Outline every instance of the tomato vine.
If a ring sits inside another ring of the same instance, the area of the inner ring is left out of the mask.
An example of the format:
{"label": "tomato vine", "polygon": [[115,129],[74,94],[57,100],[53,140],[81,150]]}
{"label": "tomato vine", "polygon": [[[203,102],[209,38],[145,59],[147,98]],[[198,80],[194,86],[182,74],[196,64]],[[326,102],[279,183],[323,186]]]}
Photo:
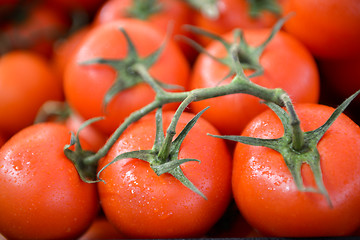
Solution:
{"label": "tomato vine", "polygon": [[[181,172],[180,165],[187,161],[197,161],[193,159],[177,160],[177,153],[181,143],[186,134],[195,123],[205,109],[197,115],[181,133],[181,137],[174,140],[176,124],[185,108],[192,102],[237,93],[248,94],[262,99],[277,115],[281,119],[285,132],[284,137],[277,139],[260,139],[237,136],[212,136],[258,146],[265,146],[273,149],[281,153],[296,183],[298,190],[302,191],[317,192],[325,196],[330,207],[332,204],[326,189],[323,183],[317,144],[328,128],[360,92],[358,91],[339,106],[325,124],[312,132],[303,132],[300,127],[300,121],[289,96],[282,88],[269,89],[254,83],[249,79],[255,75],[263,74],[258,60],[259,56],[271,39],[280,29],[289,16],[279,21],[274,27],[268,39],[257,48],[251,48],[244,43],[241,32],[235,31],[235,38],[240,39],[232,44],[222,42],[227,49],[229,55],[223,59],[217,60],[232,67],[229,76],[234,75],[230,83],[213,87],[177,92],[171,92],[165,91],[163,86],[150,75],[147,68],[161,52],[163,46],[150,57],[150,61],[139,59],[129,37],[124,29],[120,29],[126,38],[128,43],[129,55],[133,57],[131,63],[114,60],[98,59],[90,60],[84,64],[102,63],[110,65],[115,69],[120,66],[120,71],[127,71],[126,82],[128,87],[141,81],[147,83],[156,94],[155,99],[150,103],[139,110],[130,114],[111,136],[103,147],[95,153],[89,153],[69,152],[68,147],[74,144],[79,147],[77,139],[72,137],[72,143],[64,149],[69,157],[73,159],[76,166],[95,169],[99,160],[104,157],[116,141],[130,124],[140,119],[147,114],[157,109],[161,109],[164,104],[175,102],[181,102],[165,135],[161,137],[162,127],[158,122],[156,129],[157,136],[152,149],[121,154],[97,173],[92,175],[89,180],[89,175],[83,176],[81,169],[79,173],[83,180],[91,182],[101,181],[100,173],[109,165],[121,159],[130,157],[141,159],[150,163],[153,170],[159,175],[167,172],[171,174],[193,191],[206,198]],[[313,172],[318,189],[304,187],[301,177],[300,168],[303,163],[309,164]],[[256,70],[251,77],[244,75],[243,66]],[[218,37],[195,28],[189,28],[198,33],[204,34],[221,41]],[[120,87],[116,89],[122,90],[125,83],[121,76],[116,80]],[[252,58],[244,61],[244,48]],[[198,50],[203,50],[201,46],[190,41]],[[158,110],[156,121],[161,122],[161,115]],[[109,96],[105,101],[105,105],[109,100]],[[115,94],[111,93],[110,98]]]}

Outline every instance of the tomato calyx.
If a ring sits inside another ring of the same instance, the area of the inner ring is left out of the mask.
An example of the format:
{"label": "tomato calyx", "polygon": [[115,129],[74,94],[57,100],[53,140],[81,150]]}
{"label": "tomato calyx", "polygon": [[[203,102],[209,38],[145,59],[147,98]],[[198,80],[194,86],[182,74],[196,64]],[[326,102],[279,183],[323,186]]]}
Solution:
{"label": "tomato calyx", "polygon": [[[331,200],[323,181],[321,168],[320,165],[320,156],[317,145],[326,132],[337,118],[360,92],[359,90],[347,99],[340,105],[335,110],[326,122],[318,128],[312,131],[302,132],[302,146],[300,147],[294,148],[293,142],[294,136],[293,126],[291,124],[291,117],[285,110],[276,104],[269,102],[265,102],[276,114],[281,121],[284,128],[284,134],[281,138],[275,139],[265,139],[242,136],[222,136],[212,135],[210,136],[234,141],[255,146],[262,146],[270,148],[278,152],[282,155],[285,162],[292,175],[292,176],[299,191],[306,192],[313,192],[322,194],[327,200],[329,207],[333,207]],[[301,175],[301,166],[304,164],[308,164],[313,172],[317,188],[309,187],[305,187]]]}
{"label": "tomato calyx", "polygon": [[[103,117],[96,117],[98,118],[93,118],[86,121],[80,126],[76,134],[71,131],[70,143],[64,146],[64,153],[67,158],[72,161],[82,181],[89,183],[93,183],[97,182],[96,179],[97,161],[95,162],[83,161],[88,157],[94,154],[92,151],[84,150],[81,146],[79,136],[80,131],[92,123],[103,119]],[[70,148],[74,147],[74,150],[70,149]]]}
{"label": "tomato calyx", "polygon": [[132,5],[128,8],[126,10],[126,15],[129,17],[144,20],[146,20],[153,15],[161,11],[162,9],[162,5],[157,1],[159,0],[134,0]]}
{"label": "tomato calyx", "polygon": [[[168,40],[169,36],[166,36],[166,38],[159,48],[147,56],[145,57],[140,57],[132,41],[127,33],[124,28],[119,28],[120,31],[126,39],[128,52],[126,57],[122,59],[111,59],[97,58],[80,63],[84,65],[100,64],[104,64],[109,66],[116,71],[116,78],[113,84],[107,92],[104,97],[103,102],[103,107],[105,111],[109,102],[120,92],[124,90],[132,87],[140,83],[144,82],[142,77],[137,73],[136,69],[135,69],[137,65],[141,65],[148,69],[157,61],[165,47]],[[162,82],[155,80],[160,86],[166,89],[178,89],[179,87],[174,85],[162,83]]]}
{"label": "tomato calyx", "polygon": [[70,107],[66,102],[58,101],[52,101],[52,100],[44,103],[40,108],[35,118],[34,123],[46,122],[50,119],[54,118],[56,122],[59,122],[63,121],[69,117],[72,113],[72,111]]}
{"label": "tomato calyx", "polygon": [[266,11],[268,11],[275,14],[276,15],[280,16],[282,11],[282,10],[279,4],[274,0],[247,0],[247,1],[249,5],[249,15],[254,18],[256,18],[260,16],[261,12]]}
{"label": "tomato calyx", "polygon": [[196,159],[178,159],[178,156],[182,142],[190,130],[194,125],[201,115],[206,109],[198,113],[184,128],[174,140],[173,139],[175,132],[173,128],[174,123],[176,127],[177,117],[176,113],[167,131],[166,138],[164,134],[162,119],[162,109],[158,108],[156,112],[156,131],[155,140],[152,149],[148,150],[141,150],[123,153],[119,155],[99,171],[97,175],[98,181],[106,182],[102,179],[100,177],[101,172],[105,170],[110,165],[122,159],[131,158],[136,158],[148,162],[152,170],[159,176],[165,173],[171,174],[174,177],[189,189],[198,194],[205,199],[207,199],[205,195],[185,176],[180,166],[181,164],[192,161],[201,162]]}
{"label": "tomato calyx", "polygon": [[218,0],[200,0],[202,1],[196,0],[186,0],[186,1],[189,5],[189,6],[198,11],[205,16],[210,19],[215,20],[220,17],[220,13],[218,5]]}
{"label": "tomato calyx", "polygon": [[279,19],[277,23],[273,27],[271,32],[267,39],[264,40],[260,45],[256,46],[252,46],[248,44],[244,37],[243,31],[240,29],[233,29],[233,41],[229,42],[220,36],[207,31],[198,27],[190,25],[186,25],[185,27],[188,31],[208,37],[213,40],[221,43],[226,50],[227,54],[221,58],[215,56],[210,53],[200,44],[190,38],[182,37],[181,38],[201,53],[205,54],[210,57],[214,60],[225,65],[229,67],[229,72],[222,80],[230,77],[234,74],[235,70],[235,66],[233,64],[233,51],[237,52],[240,61],[243,69],[255,70],[249,77],[254,77],[263,74],[263,68],[260,63],[260,57],[268,44],[273,38],[287,20],[291,15],[289,15],[283,18]]}

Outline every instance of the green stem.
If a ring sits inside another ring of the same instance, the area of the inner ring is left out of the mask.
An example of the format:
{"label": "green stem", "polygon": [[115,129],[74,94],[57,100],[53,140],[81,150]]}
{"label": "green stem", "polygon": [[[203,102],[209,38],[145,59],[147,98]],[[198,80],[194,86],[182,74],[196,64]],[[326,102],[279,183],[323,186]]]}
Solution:
{"label": "green stem", "polygon": [[161,11],[162,7],[158,0],[134,0],[131,7],[128,8],[126,12],[128,16],[134,18],[143,20],[147,20],[149,18],[153,15]]}
{"label": "green stem", "polygon": [[159,101],[155,100],[154,101],[129,115],[129,117],[125,119],[123,123],[119,126],[109,138],[102,148],[97,151],[94,155],[88,156],[88,157],[84,159],[85,164],[93,164],[97,162],[107,154],[107,153],[113,145],[129,125],[135,122],[140,119],[147,114],[160,107],[164,104]]}
{"label": "green stem", "polygon": [[160,94],[164,94],[165,91],[161,88],[157,82],[152,78],[146,68],[143,64],[138,63],[133,66],[133,70],[137,72],[148,85],[155,91],[157,95]]}
{"label": "green stem", "polygon": [[288,94],[284,94],[280,96],[285,106],[288,111],[290,119],[290,124],[292,132],[292,148],[296,151],[302,151],[304,148],[304,133],[301,128],[300,125],[300,121],[292,103],[292,102]]}
{"label": "green stem", "polygon": [[218,18],[220,14],[219,9],[217,5],[218,0],[185,0],[192,8],[200,12],[206,17],[210,19],[216,19]]}
{"label": "green stem", "polygon": [[176,127],[177,123],[180,118],[181,115],[184,111],[188,105],[196,99],[196,94],[192,93],[190,93],[181,103],[177,110],[176,111],[168,128],[166,134],[164,142],[160,150],[158,155],[160,159],[166,159],[169,155],[171,144],[176,133]]}
{"label": "green stem", "polygon": [[[163,91],[163,93],[158,95],[154,101],[139,110],[134,112],[119,126],[101,149],[96,153],[86,158],[84,161],[92,164],[105,156],[111,147],[130,124],[138,120],[147,114],[167,103],[176,102],[182,102],[187,99],[184,103],[180,104],[179,114],[184,110],[180,110],[189,104],[189,101],[198,101],[231,94],[240,93],[249,94],[260,98],[266,101],[272,102],[283,107],[283,100],[280,98],[285,94],[283,90],[279,88],[275,89],[269,89],[256,84],[252,82],[244,76],[240,76],[236,75],[233,81],[228,84],[209,88],[195,89],[191,91],[181,92],[169,92]],[[153,87],[157,85],[152,83]],[[142,73],[141,66],[140,68],[139,68]],[[169,139],[171,135],[168,134]]]}

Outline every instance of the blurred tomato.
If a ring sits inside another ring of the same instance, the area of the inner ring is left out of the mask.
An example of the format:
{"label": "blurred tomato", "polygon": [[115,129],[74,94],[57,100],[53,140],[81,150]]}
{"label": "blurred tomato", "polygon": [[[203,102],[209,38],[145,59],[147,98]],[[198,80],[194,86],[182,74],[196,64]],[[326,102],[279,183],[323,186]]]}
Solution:
{"label": "blurred tomato", "polygon": [[61,87],[58,82],[54,73],[44,57],[33,52],[18,50],[7,53],[0,58],[0,131],[10,136],[25,127],[32,124],[41,106],[48,100],[62,100],[63,98]]}
{"label": "blurred tomato", "polygon": [[17,49],[26,49],[35,51],[47,57],[51,57],[52,54],[53,44],[57,39],[65,34],[69,28],[70,22],[67,15],[62,12],[44,5],[31,3],[33,4],[25,4],[15,10],[18,10],[13,13],[13,18],[3,23],[0,30],[3,43],[7,47],[2,51]]}

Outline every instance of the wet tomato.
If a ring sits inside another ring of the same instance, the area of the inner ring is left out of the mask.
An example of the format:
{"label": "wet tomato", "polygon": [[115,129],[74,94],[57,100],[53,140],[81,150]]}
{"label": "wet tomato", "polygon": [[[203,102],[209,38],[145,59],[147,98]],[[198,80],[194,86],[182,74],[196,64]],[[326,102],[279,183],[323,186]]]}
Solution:
{"label": "wet tomato", "polygon": [[[98,183],[100,200],[106,216],[110,222],[116,226],[125,236],[133,238],[163,238],[202,237],[219,219],[225,211],[231,199],[231,157],[224,141],[205,135],[209,133],[214,133],[218,132],[211,124],[200,118],[182,142],[178,157],[180,159],[195,158],[201,162],[186,162],[180,166],[186,177],[206,196],[207,200],[185,186],[173,176],[168,173],[163,174],[158,177],[147,162],[133,158],[123,159],[110,165],[101,172],[100,176],[105,182]],[[99,164],[99,170],[121,153],[137,150],[144,150],[151,149],[155,139],[155,116],[151,114],[132,124],[117,141],[107,155]],[[183,113],[177,125],[177,133],[195,116],[190,113]],[[168,126],[173,116],[174,112],[163,112],[163,118],[164,130]]]}
{"label": "wet tomato", "polygon": [[[359,205],[360,197],[360,177],[358,173],[360,169],[360,127],[344,114],[341,114],[330,127],[317,145],[320,156],[320,163],[323,181],[332,203],[331,207],[323,195],[315,192],[300,192],[295,184],[292,176],[282,156],[278,152],[266,147],[251,146],[240,143],[237,144],[234,155],[233,178],[232,179],[234,198],[242,214],[248,222],[266,236],[297,237],[325,237],[351,235],[360,225]],[[242,135],[258,138],[273,139],[281,137],[284,132],[283,126],[276,114],[269,110],[259,115],[247,126]],[[333,112],[333,108],[317,104],[299,104],[294,107],[300,119],[302,131],[312,131],[324,124]],[[302,164],[301,173],[305,187],[316,187],[313,173],[308,164]]]}
{"label": "wet tomato", "polygon": [[16,134],[1,147],[0,154],[0,202],[1,208],[0,231],[7,239],[75,239],[83,234],[88,228],[98,212],[98,201],[96,185],[82,182],[74,165],[65,155],[63,151],[65,145],[70,142],[70,131],[64,125],[55,123],[42,123],[27,127]]}

